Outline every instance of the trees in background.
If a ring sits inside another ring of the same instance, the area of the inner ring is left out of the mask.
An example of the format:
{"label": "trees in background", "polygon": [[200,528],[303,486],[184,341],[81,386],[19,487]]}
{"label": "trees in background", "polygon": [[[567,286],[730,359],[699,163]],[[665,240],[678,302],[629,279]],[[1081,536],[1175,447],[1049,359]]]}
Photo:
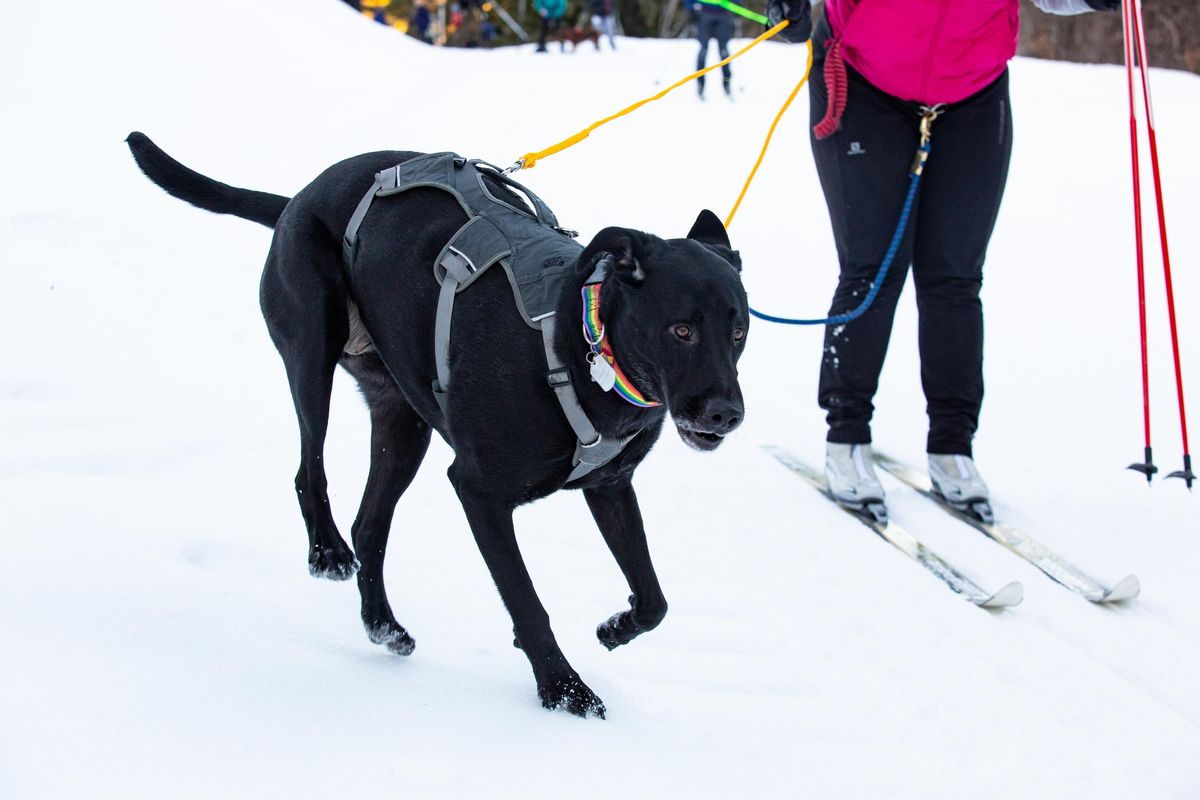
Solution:
{"label": "trees in background", "polygon": [[[1035,57],[1087,63],[1123,63],[1121,12],[1087,14],[1077,17],[1059,17],[1041,13],[1027,0],[1022,0],[1022,20],[1020,42],[1020,54]],[[1200,2],[1196,0],[1143,0],[1149,65],[1186,70],[1200,74]]]}
{"label": "trees in background", "polygon": [[[1022,0],[1020,54],[1034,57],[1091,63],[1122,63],[1121,13],[1097,13],[1071,17],[1062,17],[1041,13],[1027,0]],[[1200,73],[1200,0],[1143,0],[1149,61],[1152,66],[1182,69]],[[639,37],[685,37],[691,35],[691,24],[680,0],[616,0],[619,23],[625,35]],[[407,21],[412,11],[413,0],[344,0],[357,7],[386,11],[390,18]],[[490,0],[501,4],[528,31],[537,31],[538,21],[529,0]],[[569,26],[587,19],[588,0],[569,0],[566,19]],[[458,0],[466,16],[480,16],[485,0]],[[498,35],[494,44],[512,44],[518,40],[495,18]],[[758,27],[738,17],[736,36],[752,36],[761,31]],[[761,0],[745,0],[745,6],[761,11],[765,3]],[[438,0],[429,0],[430,7],[437,9]],[[447,9],[454,4],[454,0],[447,0]]]}

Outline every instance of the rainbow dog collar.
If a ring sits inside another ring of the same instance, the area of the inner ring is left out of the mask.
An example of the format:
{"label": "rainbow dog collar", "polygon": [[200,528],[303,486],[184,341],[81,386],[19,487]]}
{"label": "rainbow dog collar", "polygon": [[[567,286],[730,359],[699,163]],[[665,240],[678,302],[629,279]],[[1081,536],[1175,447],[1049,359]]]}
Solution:
{"label": "rainbow dog collar", "polygon": [[644,408],[659,406],[660,402],[648,400],[624,373],[616,362],[615,356],[605,334],[605,330],[599,314],[601,281],[586,283],[582,289],[583,307],[583,331],[591,350],[588,356],[592,379],[606,391],[612,390],[632,405]]}

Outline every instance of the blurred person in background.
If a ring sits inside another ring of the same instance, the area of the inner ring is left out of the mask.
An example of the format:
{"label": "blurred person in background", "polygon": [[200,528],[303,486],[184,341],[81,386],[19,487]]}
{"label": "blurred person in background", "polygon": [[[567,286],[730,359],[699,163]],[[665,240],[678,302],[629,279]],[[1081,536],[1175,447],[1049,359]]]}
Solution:
{"label": "blurred person in background", "polygon": [[[535,52],[542,53],[547,52],[546,42],[549,35],[559,30],[566,12],[567,5],[566,0],[535,0],[534,8],[541,20],[541,24],[538,47]],[[565,43],[560,42],[560,45],[565,52]]]}
{"label": "blurred person in background", "polygon": [[[700,45],[696,69],[701,70],[705,68],[710,40],[716,39],[719,58],[723,60],[729,57],[728,44],[733,32],[732,13],[719,6],[694,0],[685,0],[685,5],[692,17],[696,27],[696,36]],[[726,96],[732,100],[731,73],[730,65],[726,64],[722,68],[722,84]],[[704,99],[706,80],[704,75],[697,80],[697,88],[700,99]]]}
{"label": "blurred person in background", "polygon": [[410,16],[408,30],[409,34],[426,43],[430,43],[429,32],[432,21],[432,13],[426,0],[415,0],[412,12]]}
{"label": "blurred person in background", "polygon": [[610,44],[611,49],[615,50],[615,25],[614,0],[590,0],[591,24],[601,35],[606,36]]}

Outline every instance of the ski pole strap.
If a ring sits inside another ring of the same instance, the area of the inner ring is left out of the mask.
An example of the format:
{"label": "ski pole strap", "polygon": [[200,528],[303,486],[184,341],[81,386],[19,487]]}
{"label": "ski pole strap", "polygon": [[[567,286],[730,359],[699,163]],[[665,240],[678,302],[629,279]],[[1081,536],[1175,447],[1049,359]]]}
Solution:
{"label": "ski pole strap", "polygon": [[922,116],[920,124],[920,140],[909,176],[909,186],[897,225],[887,251],[866,295],[856,308],[848,312],[823,318],[801,319],[773,316],[750,307],[750,313],[755,317],[772,323],[795,325],[842,325],[860,317],[868,310],[875,300],[891,267],[906,232],[922,174],[931,149],[932,124],[945,108],[940,105],[922,107]]}

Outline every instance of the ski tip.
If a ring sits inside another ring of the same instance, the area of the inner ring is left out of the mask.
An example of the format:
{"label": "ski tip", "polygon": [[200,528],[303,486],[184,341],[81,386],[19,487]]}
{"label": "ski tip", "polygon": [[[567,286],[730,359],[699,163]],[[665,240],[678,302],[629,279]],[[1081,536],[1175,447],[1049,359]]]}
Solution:
{"label": "ski tip", "polygon": [[1140,582],[1137,576],[1132,574],[1127,576],[1111,589],[1101,598],[1096,602],[1103,603],[1112,603],[1126,601],[1134,598],[1140,594]]}
{"label": "ski tip", "polygon": [[977,603],[980,607],[991,609],[1008,607],[1019,605],[1023,599],[1023,585],[1018,581],[1014,581],[1003,587],[989,598]]}

